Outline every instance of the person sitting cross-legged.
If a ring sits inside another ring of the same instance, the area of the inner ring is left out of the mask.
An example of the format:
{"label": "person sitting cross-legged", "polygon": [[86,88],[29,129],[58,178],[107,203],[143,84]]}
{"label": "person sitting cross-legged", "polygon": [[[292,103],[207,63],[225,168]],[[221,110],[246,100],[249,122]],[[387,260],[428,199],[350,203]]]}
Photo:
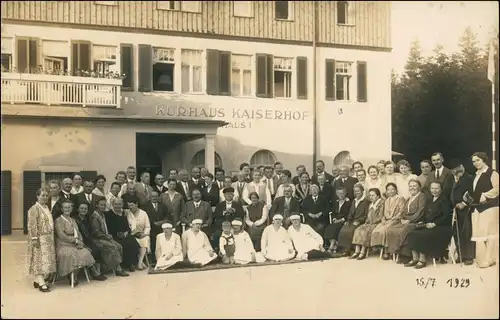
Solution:
{"label": "person sitting cross-legged", "polygon": [[202,224],[204,220],[198,219],[194,219],[191,223],[191,228],[182,233],[182,240],[183,254],[191,264],[196,265],[200,267],[206,265],[216,259],[217,257],[211,245],[208,237],[201,229]]}
{"label": "person sitting cross-legged", "polygon": [[173,226],[170,222],[166,222],[161,225],[163,233],[158,234],[156,238],[156,243],[155,254],[157,262],[154,270],[165,270],[169,268],[178,263],[183,261],[182,247],[181,240],[179,235],[173,232]]}
{"label": "person sitting cross-legged", "polygon": [[281,261],[287,261],[293,259],[295,256],[295,251],[290,237],[286,230],[282,225],[283,217],[281,214],[275,214],[272,219],[273,219],[272,224],[266,227],[263,232],[261,240],[261,251],[263,255],[267,260],[280,262]]}
{"label": "person sitting cross-legged", "polygon": [[299,215],[292,215],[290,218],[292,224],[287,231],[297,252],[296,260],[309,260],[322,259],[330,257],[330,254],[326,252],[323,246],[323,239],[310,225],[301,223]]}

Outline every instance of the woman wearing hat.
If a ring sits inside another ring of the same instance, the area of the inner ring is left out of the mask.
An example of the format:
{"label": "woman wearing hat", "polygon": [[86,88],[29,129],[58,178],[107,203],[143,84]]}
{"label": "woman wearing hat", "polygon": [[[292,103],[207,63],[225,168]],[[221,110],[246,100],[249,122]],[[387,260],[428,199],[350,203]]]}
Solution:
{"label": "woman wearing hat", "polygon": [[173,232],[173,225],[168,222],[161,225],[163,233],[158,234],[156,238],[156,249],[155,254],[157,261],[155,268],[155,270],[165,270],[178,263],[183,261],[182,246],[180,236]]}
{"label": "woman wearing hat", "polygon": [[296,260],[307,260],[322,259],[330,257],[330,254],[325,252],[323,245],[324,243],[323,239],[310,225],[301,223],[299,214],[294,214],[289,217],[293,225],[288,229],[288,233],[297,252]]}
{"label": "woman wearing hat", "polygon": [[201,219],[194,219],[191,223],[191,228],[182,234],[182,243],[183,253],[190,263],[200,266],[204,266],[212,261],[217,258],[217,256],[214,251],[210,243],[208,236],[201,230],[201,226],[203,222]]}
{"label": "woman wearing hat", "polygon": [[266,227],[263,232],[261,242],[261,247],[263,256],[268,260],[273,261],[287,261],[293,259],[295,255],[295,251],[290,237],[286,230],[282,225],[283,217],[281,214],[274,214],[272,224]]}

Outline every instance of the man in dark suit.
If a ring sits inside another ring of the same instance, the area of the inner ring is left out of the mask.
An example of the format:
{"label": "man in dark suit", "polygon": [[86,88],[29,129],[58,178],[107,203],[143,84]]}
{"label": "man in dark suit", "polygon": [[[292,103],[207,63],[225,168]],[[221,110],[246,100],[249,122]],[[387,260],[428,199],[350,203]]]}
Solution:
{"label": "man in dark suit", "polygon": [[156,239],[157,235],[163,232],[161,225],[167,221],[168,213],[168,209],[163,203],[159,202],[159,193],[156,191],[152,191],[151,196],[151,201],[147,203],[144,209],[148,215],[150,223],[151,229],[150,233],[151,251],[151,259],[155,260]]}
{"label": "man in dark suit", "polygon": [[53,218],[54,222],[62,213],[62,202],[65,198],[61,196],[60,195],[60,191],[59,182],[57,180],[53,180],[48,183],[49,190],[49,198],[47,202],[47,205],[51,211]]}
{"label": "man in dark suit", "polygon": [[323,160],[320,160],[316,161],[316,171],[311,180],[313,184],[317,184],[318,186],[318,177],[320,176],[324,176],[327,184],[332,184],[334,180],[334,177],[330,174],[325,171],[325,164]]}
{"label": "man in dark suit", "polygon": [[325,175],[321,175],[317,177],[317,184],[320,190],[320,194],[322,194],[328,202],[331,208],[333,203],[335,200],[334,187],[329,183],[327,183]]}
{"label": "man in dark suit", "polygon": [[126,193],[122,195],[123,203],[123,210],[128,209],[128,200],[132,200],[137,197],[136,190],[136,185],[138,185],[134,182],[128,182],[127,185],[126,189]]}
{"label": "man in dark suit", "polygon": [[204,183],[204,179],[202,178],[201,177],[201,169],[198,167],[194,167],[192,170],[191,178],[189,181],[190,186],[191,190],[196,189],[201,189]]}
{"label": "man in dark suit", "polygon": [[74,198],[72,194],[71,195],[72,184],[72,180],[69,178],[64,178],[61,183],[61,190],[59,196],[66,199],[73,201],[74,201]]}
{"label": "man in dark suit", "polygon": [[201,190],[202,195],[202,199],[207,202],[214,208],[220,201],[219,196],[220,198],[220,190],[218,186],[214,181],[213,183],[213,175],[210,173],[208,173],[205,179],[205,184]]}
{"label": "man in dark suit", "polygon": [[[239,168],[241,173],[243,174],[243,181],[247,182],[245,183],[250,183],[252,180],[251,176],[251,172],[250,165],[247,163],[242,163]],[[232,178],[233,182],[237,182],[238,180],[238,176],[236,175]]]}
{"label": "man in dark suit", "polygon": [[329,213],[331,210],[330,205],[328,201],[324,196],[319,194],[319,187],[316,185],[311,185],[311,194],[307,196],[304,200],[302,204],[301,212],[305,218],[305,222],[309,225],[319,234],[323,237],[326,226],[328,223]]}
{"label": "man in dark suit", "polygon": [[164,186],[164,179],[163,175],[158,173],[158,174],[155,175],[154,180],[154,184],[152,187],[153,191],[155,191],[161,194],[167,191],[167,187]]}
{"label": "man in dark suit", "polygon": [[306,167],[304,165],[300,165],[296,167],[296,172],[297,174],[294,178],[293,176],[292,182],[295,186],[296,185],[300,183],[300,179],[299,179],[301,174],[305,172],[306,172]]}
{"label": "man in dark suit", "polygon": [[264,169],[264,176],[262,180],[262,182],[266,183],[270,191],[271,195],[271,199],[274,200],[276,192],[278,188],[279,182],[279,177],[275,175],[274,176],[274,171],[272,167],[267,165]]}
{"label": "man in dark suit", "polygon": [[283,192],[284,196],[276,198],[273,202],[269,213],[269,217],[271,221],[275,214],[283,214],[283,225],[287,230],[291,223],[290,216],[294,213],[300,213],[300,205],[299,201],[292,196],[293,191],[291,186],[286,186]]}
{"label": "man in dark suit", "polygon": [[212,223],[213,238],[212,245],[214,249],[219,247],[218,243],[221,234],[222,224],[223,221],[228,221],[232,222],[233,218],[239,218],[243,220],[245,214],[242,206],[239,202],[233,201],[235,188],[229,187],[224,188],[224,201],[220,202],[216,205],[215,210],[213,214],[213,225]]}
{"label": "man in dark suit", "polygon": [[442,186],[442,194],[448,199],[450,199],[451,192],[453,187],[454,177],[450,170],[443,165],[444,159],[442,153],[438,152],[432,155],[431,158],[432,163],[435,169],[429,174],[426,180],[423,190],[430,198],[432,196],[430,192],[430,186],[433,181],[439,181]]}
{"label": "man in dark suit", "polygon": [[77,207],[82,203],[87,203],[89,207],[88,210],[88,217],[95,211],[96,205],[100,199],[104,199],[106,198],[93,194],[92,192],[94,189],[94,183],[91,181],[88,180],[84,181],[83,186],[84,192],[75,195],[75,197],[76,207]]}
{"label": "man in dark suit", "polygon": [[213,213],[210,204],[207,202],[202,200],[202,195],[200,190],[196,189],[192,191],[192,200],[186,202],[184,211],[181,214],[181,223],[186,224],[186,228],[189,228],[191,223],[195,219],[201,219],[203,222],[201,228],[207,235],[210,239],[211,235],[212,217]]}
{"label": "man in dark suit", "polygon": [[463,197],[466,192],[472,188],[474,177],[466,172],[462,164],[457,160],[450,162],[451,171],[454,177],[454,181],[451,193],[451,202],[456,214],[456,220],[453,226],[453,233],[457,250],[460,246],[459,259],[466,265],[471,265],[475,257],[475,243],[470,240],[472,235],[471,207],[466,205],[463,200]]}
{"label": "man in dark suit", "polygon": [[153,188],[150,185],[150,176],[149,172],[143,172],[140,176],[140,180],[141,181],[136,184],[136,195],[139,200],[139,207],[144,210],[149,202],[151,198],[151,193],[153,192]]}
{"label": "man in dark suit", "polygon": [[183,197],[185,202],[191,200],[191,195],[192,189],[190,189],[188,173],[186,170],[183,169],[178,172],[178,180],[177,187],[176,191],[180,193]]}
{"label": "man in dark suit", "polygon": [[358,178],[351,177],[349,176],[350,170],[348,166],[341,166],[339,172],[339,178],[334,182],[335,196],[334,200],[336,201],[337,197],[336,195],[336,191],[342,187],[346,189],[347,194],[347,198],[352,201],[354,198],[354,193],[353,189],[354,185],[358,182]]}
{"label": "man in dark suit", "polygon": [[[219,189],[220,190],[224,188],[224,183],[225,171],[222,169],[216,169],[215,174],[215,179],[214,184],[216,184]],[[208,174],[207,175],[208,177]]]}

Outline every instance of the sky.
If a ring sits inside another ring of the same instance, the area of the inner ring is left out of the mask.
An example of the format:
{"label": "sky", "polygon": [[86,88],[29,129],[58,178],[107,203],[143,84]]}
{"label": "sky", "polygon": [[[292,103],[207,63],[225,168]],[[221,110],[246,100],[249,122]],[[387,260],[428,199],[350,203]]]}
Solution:
{"label": "sky", "polygon": [[468,26],[476,33],[481,46],[486,45],[491,37],[492,30],[498,30],[498,2],[494,1],[392,1],[392,27],[393,67],[398,74],[403,71],[408,55],[411,43],[415,38],[419,39],[424,56],[432,54],[432,50],[439,44],[443,45],[445,54],[459,51],[458,40]]}

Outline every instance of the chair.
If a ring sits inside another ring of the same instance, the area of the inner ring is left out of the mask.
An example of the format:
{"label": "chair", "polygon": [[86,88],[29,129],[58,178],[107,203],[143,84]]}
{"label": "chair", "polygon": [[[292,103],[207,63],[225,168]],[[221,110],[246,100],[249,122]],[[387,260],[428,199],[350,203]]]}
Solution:
{"label": "chair", "polygon": [[[71,272],[70,276],[71,288],[74,288],[75,279],[78,274],[78,273],[82,268],[84,271],[87,282],[88,283],[90,283],[90,279],[87,267],[82,267],[78,269],[72,272]],[[52,283],[53,284],[57,281],[58,275],[59,274],[55,273]],[[115,272],[114,269],[113,272]]]}

